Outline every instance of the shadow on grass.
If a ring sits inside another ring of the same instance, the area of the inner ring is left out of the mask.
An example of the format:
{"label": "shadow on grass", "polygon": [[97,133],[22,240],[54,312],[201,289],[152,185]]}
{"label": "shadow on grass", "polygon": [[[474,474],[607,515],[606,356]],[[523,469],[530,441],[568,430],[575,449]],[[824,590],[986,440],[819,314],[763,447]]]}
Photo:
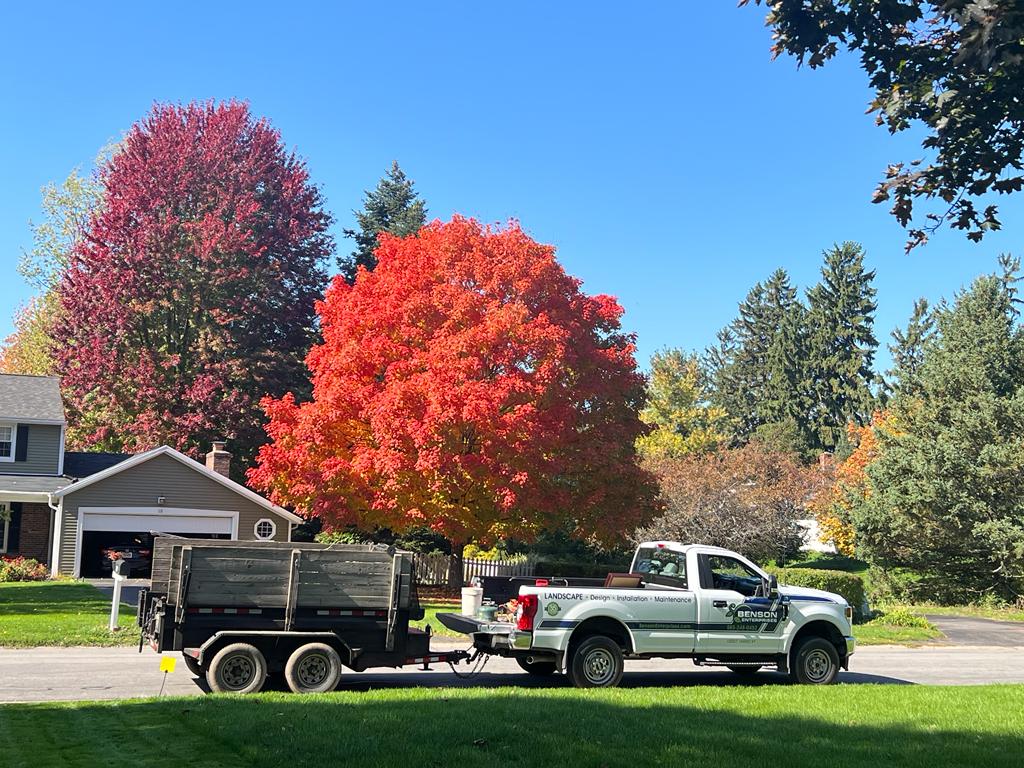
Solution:
{"label": "shadow on grass", "polygon": [[1024,747],[1019,709],[1000,731],[991,718],[1008,712],[1020,689],[868,688],[782,689],[575,691],[390,691],[369,695],[222,697],[69,706],[39,705],[0,709],[0,729],[8,733],[5,764],[11,768],[124,762],[149,766],[191,765],[313,766],[586,766],[689,765],[884,766],[1019,766]]}

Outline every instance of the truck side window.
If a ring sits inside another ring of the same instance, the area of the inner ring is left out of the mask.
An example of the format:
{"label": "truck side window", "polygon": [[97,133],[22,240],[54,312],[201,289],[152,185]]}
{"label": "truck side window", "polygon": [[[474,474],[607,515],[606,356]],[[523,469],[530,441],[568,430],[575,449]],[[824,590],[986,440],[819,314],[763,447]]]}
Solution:
{"label": "truck side window", "polygon": [[758,573],[739,561],[731,557],[718,555],[706,555],[712,581],[712,588],[735,591],[749,597],[755,596],[762,585],[762,578]]}
{"label": "truck side window", "polygon": [[635,571],[644,575],[644,581],[649,583],[682,588],[687,588],[685,554],[661,547],[643,547],[637,550]]}

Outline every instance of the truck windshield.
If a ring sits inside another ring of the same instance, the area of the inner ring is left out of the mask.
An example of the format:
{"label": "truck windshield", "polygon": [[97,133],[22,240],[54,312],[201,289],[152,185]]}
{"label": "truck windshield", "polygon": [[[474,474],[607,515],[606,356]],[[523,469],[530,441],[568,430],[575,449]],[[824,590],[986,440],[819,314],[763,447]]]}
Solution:
{"label": "truck windshield", "polygon": [[637,550],[634,562],[633,571],[652,578],[645,579],[652,583],[657,583],[687,588],[685,554],[660,547],[642,547]]}

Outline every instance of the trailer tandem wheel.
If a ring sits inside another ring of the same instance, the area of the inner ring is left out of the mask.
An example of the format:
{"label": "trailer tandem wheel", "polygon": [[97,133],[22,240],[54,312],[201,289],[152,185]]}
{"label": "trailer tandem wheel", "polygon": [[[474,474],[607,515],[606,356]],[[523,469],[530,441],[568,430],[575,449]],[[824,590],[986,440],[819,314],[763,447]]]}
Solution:
{"label": "trailer tandem wheel", "polygon": [[339,683],[342,671],[342,664],[340,656],[334,648],[327,644],[315,642],[305,644],[297,648],[291,655],[286,664],[284,673],[286,682],[291,690],[296,693],[322,693],[334,690]]}
{"label": "trailer tandem wheel", "polygon": [[267,677],[267,662],[262,652],[253,645],[246,643],[235,643],[226,646],[217,652],[212,659],[206,672],[206,680],[212,691],[220,693],[254,693],[259,691],[263,686]]}

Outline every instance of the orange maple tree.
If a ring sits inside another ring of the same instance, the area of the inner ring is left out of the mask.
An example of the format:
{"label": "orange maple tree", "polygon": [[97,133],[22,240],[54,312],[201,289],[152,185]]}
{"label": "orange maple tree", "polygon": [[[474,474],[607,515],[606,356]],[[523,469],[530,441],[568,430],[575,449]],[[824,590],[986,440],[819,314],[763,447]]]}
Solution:
{"label": "orange maple tree", "polygon": [[862,426],[851,422],[847,427],[849,441],[855,448],[851,454],[835,468],[835,475],[833,484],[816,499],[814,506],[821,539],[833,543],[841,554],[853,556],[855,549],[855,533],[850,521],[850,508],[867,498],[872,489],[865,469],[879,457],[881,448],[878,436],[878,429],[891,427],[889,413],[883,411],[873,413],[871,423]]}
{"label": "orange maple tree", "polygon": [[470,539],[485,543],[509,536],[529,540],[538,530],[568,525],[578,536],[613,541],[643,522],[653,499],[652,477],[639,467],[633,445],[644,428],[638,416],[644,381],[636,369],[633,337],[620,329],[621,307],[612,296],[587,296],[556,261],[554,249],[530,239],[516,223],[499,230],[459,217],[427,225],[416,235],[403,238],[381,235],[375,271],[360,270],[352,286],[337,278],[318,307],[324,341],[307,355],[313,386],[313,400],[299,404],[292,396],[264,400],[271,442],[263,446],[248,478],[276,501],[323,520],[327,528],[345,525],[389,527],[396,532],[424,524],[451,540],[457,554]]}

